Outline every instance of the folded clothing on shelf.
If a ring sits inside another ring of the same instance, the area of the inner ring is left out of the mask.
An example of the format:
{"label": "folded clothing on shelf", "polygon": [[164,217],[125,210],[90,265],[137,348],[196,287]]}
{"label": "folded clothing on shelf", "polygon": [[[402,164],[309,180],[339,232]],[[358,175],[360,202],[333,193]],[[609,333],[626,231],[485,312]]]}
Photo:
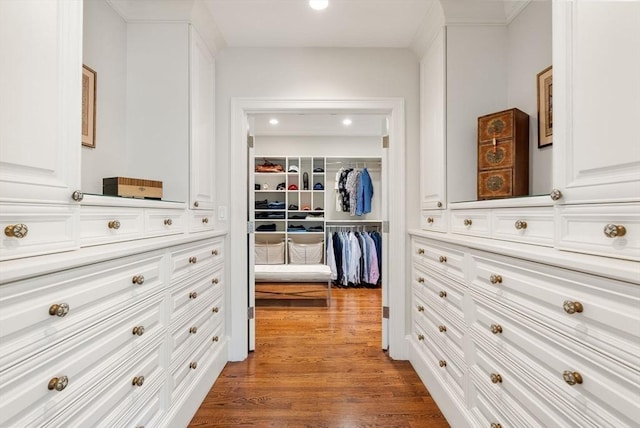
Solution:
{"label": "folded clothing on shelf", "polygon": [[309,232],[323,232],[324,230],[323,226],[311,226],[306,229]]}
{"label": "folded clothing on shelf", "polygon": [[269,231],[276,231],[276,224],[264,224],[257,227],[256,226],[256,231],[266,232]]}
{"label": "folded clothing on shelf", "polygon": [[255,203],[255,208],[258,209],[267,209],[268,207],[268,200],[264,199],[266,200],[256,200]]}
{"label": "folded clothing on shelf", "polygon": [[268,202],[268,208],[271,209],[285,209],[287,203],[278,201]]}
{"label": "folded clothing on shelf", "polygon": [[290,231],[294,232],[297,231],[306,231],[305,227],[302,225],[289,225],[287,230]]}

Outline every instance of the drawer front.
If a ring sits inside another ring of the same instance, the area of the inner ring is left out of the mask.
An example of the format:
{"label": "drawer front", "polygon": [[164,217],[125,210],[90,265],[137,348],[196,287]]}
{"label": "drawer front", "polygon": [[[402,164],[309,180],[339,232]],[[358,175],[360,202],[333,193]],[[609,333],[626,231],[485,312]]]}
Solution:
{"label": "drawer front", "polygon": [[149,237],[179,234],[185,233],[186,229],[186,219],[187,213],[183,210],[159,210],[145,209],[145,236]]}
{"label": "drawer front", "polygon": [[557,209],[559,217],[556,246],[560,249],[590,254],[619,258],[629,260],[640,261],[640,204],[630,204],[579,206],[562,206]]}
{"label": "drawer front", "polygon": [[78,248],[78,216],[79,208],[75,206],[45,206],[33,205],[25,206],[10,204],[0,204],[0,226],[3,232],[2,239],[0,239],[0,260],[5,260],[71,250]]}
{"label": "drawer front", "polygon": [[139,208],[128,208],[128,209],[108,207],[104,207],[82,206],[80,212],[80,242],[82,246],[89,246],[138,239],[142,238],[144,233],[144,224],[143,209]]}
{"label": "drawer front", "polygon": [[464,252],[455,247],[438,244],[432,242],[415,238],[413,242],[413,261],[426,267],[428,271],[433,270],[447,277],[463,283],[465,282],[464,266],[465,262],[465,257]]}
{"label": "drawer front", "polygon": [[152,393],[138,397],[134,397],[131,406],[131,410],[117,420],[108,419],[98,426],[111,427],[154,427],[161,426],[161,421],[165,414],[164,396],[167,394],[166,389],[167,389],[166,382],[162,382],[154,389]]}
{"label": "drawer front", "polygon": [[421,211],[421,229],[426,230],[441,232],[447,232],[447,216],[446,211],[442,210],[434,210],[432,211]]}
{"label": "drawer front", "polygon": [[506,139],[508,140],[501,141],[494,146],[492,143],[484,144],[480,144],[478,147],[478,170],[486,170],[500,168],[511,168],[514,164],[514,143],[512,139]]}
{"label": "drawer front", "polygon": [[169,332],[169,340],[170,362],[177,361],[179,355],[193,352],[193,349],[204,341],[210,340],[210,335],[214,328],[218,326],[220,318],[217,313],[212,310],[213,307],[221,308],[219,302],[215,305],[212,301],[211,304],[201,306],[196,310],[174,323]]}
{"label": "drawer front", "polygon": [[453,233],[465,235],[484,237],[490,236],[490,210],[455,210],[451,212],[451,230]]}
{"label": "drawer front", "polygon": [[[148,332],[140,337],[132,335],[132,328],[140,323],[140,319],[160,319],[160,299],[154,297],[106,321],[79,331],[76,335],[63,342],[48,348],[35,357],[25,360],[9,369],[0,371],[0,381],[3,385],[2,396],[0,402],[0,413],[3,426],[25,426],[38,425],[50,419],[85,395],[87,391],[104,382],[109,383],[109,373],[115,370],[125,362],[134,351],[136,346],[143,347],[160,340],[165,333],[159,321],[151,322]],[[69,381],[63,390],[49,389],[49,385],[55,377],[61,381],[64,376]]]}
{"label": "drawer front", "polygon": [[223,292],[224,288],[224,270],[222,264],[211,268],[209,272],[204,272],[195,277],[189,277],[177,283],[172,287],[170,297],[170,305],[171,321],[175,320],[183,316],[184,314],[195,310],[203,305],[207,305]]}
{"label": "drawer front", "polygon": [[548,328],[562,333],[577,345],[590,348],[636,367],[640,366],[640,310],[640,287],[631,284],[514,259],[492,255],[490,259],[478,254],[473,256],[474,266],[471,283],[472,292],[499,302],[513,311],[537,320]]}
{"label": "drawer front", "polygon": [[538,208],[516,209],[508,209],[494,210],[492,217],[492,228],[493,237],[497,239],[547,246],[553,246],[554,220],[553,207],[540,207]]}
{"label": "drawer front", "polygon": [[413,270],[414,282],[414,287],[418,285],[421,292],[429,304],[431,306],[445,314],[452,314],[460,320],[463,320],[463,306],[464,288],[460,283],[451,280],[430,270],[416,263]]}
{"label": "drawer front", "polygon": [[497,169],[482,171],[478,172],[477,185],[478,199],[480,200],[509,197],[514,196],[514,171],[511,167],[504,169]]}
{"label": "drawer front", "polygon": [[172,272],[171,276],[173,280],[200,272],[206,270],[212,266],[223,261],[223,255],[224,241],[221,239],[216,239],[203,244],[185,246],[173,252],[171,259]]}
{"label": "drawer front", "polygon": [[[108,315],[114,311],[123,309],[163,289],[164,285],[161,270],[162,255],[158,253],[148,253],[143,255],[133,256],[31,279],[11,283],[0,287],[0,305],[4,308],[0,313],[0,341],[3,345],[4,349],[0,359],[0,370],[17,363],[45,348],[76,334],[81,329]],[[65,304],[68,311],[65,316]]]}
{"label": "drawer front", "polygon": [[215,217],[213,211],[201,210],[190,210],[189,231],[194,232],[209,231],[214,230],[215,226]]}

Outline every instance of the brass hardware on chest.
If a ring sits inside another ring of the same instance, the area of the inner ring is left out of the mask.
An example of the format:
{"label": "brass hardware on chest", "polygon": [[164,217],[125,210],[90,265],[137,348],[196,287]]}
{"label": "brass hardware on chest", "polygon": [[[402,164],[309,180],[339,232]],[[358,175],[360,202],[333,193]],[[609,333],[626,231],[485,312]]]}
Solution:
{"label": "brass hardware on chest", "polygon": [[189,366],[190,368],[195,370],[197,367],[197,362],[193,361],[194,362],[191,362]]}
{"label": "brass hardware on chest", "polygon": [[420,248],[417,250],[417,254],[422,255],[425,253],[425,250],[421,248]]}
{"label": "brass hardware on chest", "polygon": [[418,305],[417,308],[418,312],[424,312],[424,306]]}
{"label": "brass hardware on chest", "polygon": [[470,219],[466,218],[468,219],[464,219],[463,224],[466,226],[471,226],[472,224],[472,219]]}
{"label": "brass hardware on chest", "polygon": [[417,339],[420,341],[424,340],[424,335],[420,334],[418,336],[417,334]]}
{"label": "brass hardware on chest", "polygon": [[562,192],[561,191],[557,189],[553,189],[550,193],[550,195],[551,199],[555,201],[559,200],[562,196]]}
{"label": "brass hardware on chest", "polygon": [[190,258],[189,256],[188,262],[191,264],[196,264],[197,262],[197,257],[195,256],[191,256]]}
{"label": "brass hardware on chest", "polygon": [[213,249],[215,250],[212,250],[212,254],[213,256],[217,256],[219,254],[217,249]]}
{"label": "brass hardware on chest", "polygon": [[501,276],[501,275],[492,274],[490,277],[490,280],[491,284],[501,284],[503,280]]}
{"label": "brass hardware on chest", "polygon": [[577,384],[581,384],[583,383],[583,379],[580,373],[576,372],[568,371],[564,371],[563,374],[563,378],[566,383],[572,386]]}
{"label": "brass hardware on chest", "polygon": [[196,334],[197,332],[197,328],[196,326],[192,326],[189,330],[189,333],[192,334]]}
{"label": "brass hardware on chest", "polygon": [[190,292],[189,294],[189,298],[192,299],[196,299],[197,297],[197,292],[193,291],[195,292]]}
{"label": "brass hardware on chest", "polygon": [[434,223],[434,218],[432,217],[428,217],[427,219],[427,223],[432,224]]}
{"label": "brass hardware on chest", "polygon": [[115,230],[119,229],[121,225],[119,221],[117,220],[113,220],[108,222],[108,228],[114,230]]}
{"label": "brass hardware on chest", "polygon": [[443,368],[447,366],[447,364],[445,360],[439,360],[439,366]]}
{"label": "brass hardware on chest", "polygon": [[626,229],[624,226],[620,225],[611,224],[607,224],[604,228],[604,233],[606,237],[611,238],[621,237],[625,235],[626,233]]}
{"label": "brass hardware on chest", "polygon": [[418,280],[419,283],[424,284],[425,280],[423,277],[419,277]]}
{"label": "brass hardware on chest", "polygon": [[145,329],[144,326],[137,326],[132,329],[132,334],[134,335],[141,336],[145,333]]}
{"label": "brass hardware on chest", "polygon": [[219,279],[217,278],[213,278],[212,280],[212,284],[214,284],[214,285],[219,283]]}
{"label": "brass hardware on chest", "polygon": [[132,277],[132,283],[134,284],[141,285],[144,283],[145,279],[143,275],[136,275]]}
{"label": "brass hardware on chest", "polygon": [[439,258],[439,262],[442,263],[446,263],[447,261],[447,257],[445,256],[440,256]]}
{"label": "brass hardware on chest", "polygon": [[440,291],[439,293],[439,297],[442,298],[446,298],[447,296],[447,292],[445,291]]}
{"label": "brass hardware on chest", "polygon": [[209,220],[207,217],[203,217],[202,219],[202,223],[204,224],[208,224]]}
{"label": "brass hardware on chest", "polygon": [[199,203],[198,201],[194,201],[193,206],[197,208],[198,206],[199,208]]}
{"label": "brass hardware on chest", "polygon": [[79,202],[83,200],[84,196],[82,192],[77,190],[73,192],[71,196],[74,201]]}
{"label": "brass hardware on chest", "polygon": [[145,380],[144,376],[135,376],[132,381],[132,385],[140,387],[144,384],[144,380]]}
{"label": "brass hardware on chest", "polygon": [[164,225],[169,226],[173,225],[172,224],[172,219],[169,218],[164,220]]}
{"label": "brass hardware on chest", "polygon": [[58,377],[51,378],[48,384],[48,390],[62,391],[63,390],[67,387],[68,383],[68,377],[66,376],[62,376]]}
{"label": "brass hardware on chest", "polygon": [[214,313],[218,313],[219,312],[219,308],[216,306],[212,308],[212,312]]}
{"label": "brass hardware on chest", "polygon": [[580,302],[565,300],[563,304],[563,308],[566,313],[569,314],[579,313],[583,312],[583,306]]}
{"label": "brass hardware on chest", "polygon": [[446,326],[442,325],[441,324],[438,328],[441,333],[446,332],[447,330]]}
{"label": "brass hardware on chest", "polygon": [[515,228],[518,230],[525,230],[527,227],[527,222],[523,220],[517,220],[515,223]]}
{"label": "brass hardware on chest", "polygon": [[503,332],[501,325],[493,324],[490,327],[491,332],[494,334],[499,334]]}
{"label": "brass hardware on chest", "polygon": [[492,373],[490,375],[491,382],[495,384],[500,383],[502,383],[502,378],[500,374]]}
{"label": "brass hardware on chest", "polygon": [[70,308],[68,304],[66,303],[60,303],[58,304],[53,304],[49,309],[49,314],[52,316],[62,317],[66,316],[69,312]]}
{"label": "brass hardware on chest", "polygon": [[217,336],[213,336],[212,341],[213,342],[217,342],[219,341],[219,337],[216,335]]}
{"label": "brass hardware on chest", "polygon": [[23,224],[16,224],[14,225],[10,225],[5,227],[4,232],[7,237],[22,238],[28,235],[28,229],[27,225]]}

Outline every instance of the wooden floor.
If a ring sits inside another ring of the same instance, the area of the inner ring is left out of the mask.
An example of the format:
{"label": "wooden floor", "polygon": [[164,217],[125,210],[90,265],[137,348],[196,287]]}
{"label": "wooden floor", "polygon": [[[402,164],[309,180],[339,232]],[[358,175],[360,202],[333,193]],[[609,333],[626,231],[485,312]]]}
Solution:
{"label": "wooden floor", "polygon": [[256,308],[256,349],[245,361],[228,363],[191,422],[190,427],[228,426],[239,427],[450,427],[408,361],[392,361],[381,348],[381,298],[379,289],[333,289],[331,307],[289,307],[265,306]]}

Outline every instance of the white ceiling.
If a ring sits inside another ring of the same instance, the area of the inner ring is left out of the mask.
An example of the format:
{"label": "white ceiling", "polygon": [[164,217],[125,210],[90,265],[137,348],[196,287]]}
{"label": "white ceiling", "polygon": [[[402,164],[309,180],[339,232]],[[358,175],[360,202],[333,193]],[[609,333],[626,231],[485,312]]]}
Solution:
{"label": "white ceiling", "polygon": [[236,47],[381,47],[404,48],[409,47],[424,21],[429,8],[433,0],[329,0],[329,7],[322,11],[315,11],[308,6],[308,0],[204,0],[227,46]]}
{"label": "white ceiling", "polygon": [[[294,114],[274,113],[270,114],[250,114],[250,132],[256,136],[356,136],[360,137],[367,136],[379,136],[386,135],[386,116],[382,115],[337,113],[333,114]],[[346,127],[342,122],[346,118],[352,119],[352,123]],[[275,117],[279,122],[276,126],[268,122]]]}

